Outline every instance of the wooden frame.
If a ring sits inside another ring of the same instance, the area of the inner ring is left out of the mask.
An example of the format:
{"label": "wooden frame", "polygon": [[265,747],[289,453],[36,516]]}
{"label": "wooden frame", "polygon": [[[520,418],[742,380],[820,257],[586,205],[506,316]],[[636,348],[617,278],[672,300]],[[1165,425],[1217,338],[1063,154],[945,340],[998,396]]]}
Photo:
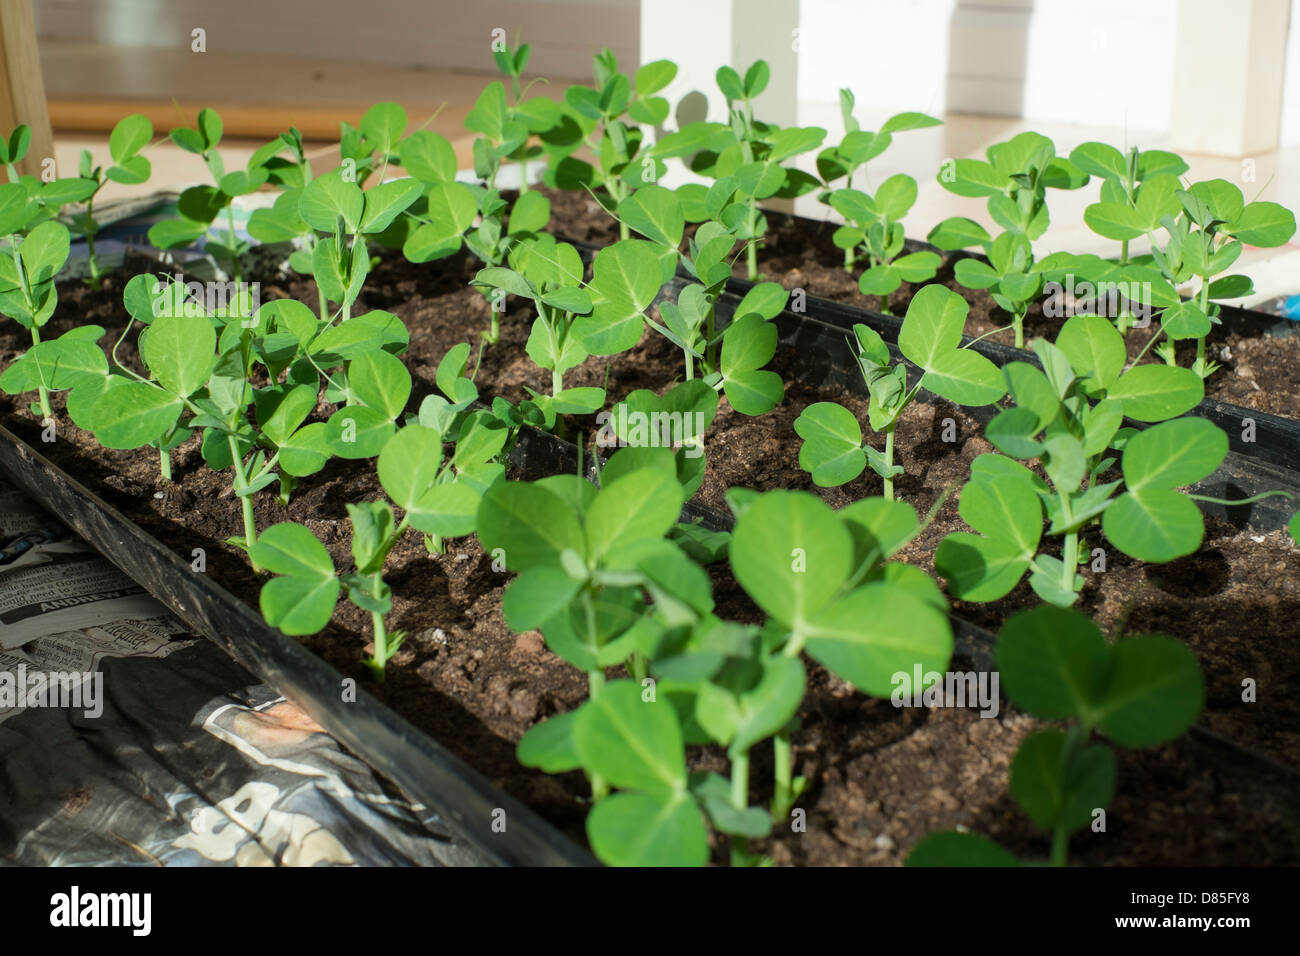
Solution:
{"label": "wooden frame", "polygon": [[27,124],[32,130],[31,146],[23,162],[19,164],[20,172],[41,175],[44,160],[54,158],[53,137],[48,114],[37,44],[31,0],[0,0],[0,136],[7,136],[12,129],[21,123]]}

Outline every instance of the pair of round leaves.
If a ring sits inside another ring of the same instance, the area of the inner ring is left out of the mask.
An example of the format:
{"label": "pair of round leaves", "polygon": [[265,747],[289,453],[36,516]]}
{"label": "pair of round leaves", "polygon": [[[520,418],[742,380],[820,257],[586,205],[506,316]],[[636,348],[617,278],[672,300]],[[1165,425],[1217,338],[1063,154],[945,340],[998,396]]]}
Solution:
{"label": "pair of round leaves", "polygon": [[[892,512],[907,505],[870,498],[871,517],[859,526],[842,518],[821,500],[806,492],[772,491],[756,497],[738,517],[730,548],[731,564],[737,580],[768,616],[792,634],[802,636],[807,653],[872,697],[889,697],[901,673],[908,680],[918,664],[924,672],[945,669],[951,655],[953,640],[943,601],[928,578],[918,582],[905,575],[885,575],[842,594],[845,585],[865,555],[854,543],[874,534],[878,543],[892,538],[888,525],[898,517]],[[888,556],[889,547],[877,547],[878,557]]]}

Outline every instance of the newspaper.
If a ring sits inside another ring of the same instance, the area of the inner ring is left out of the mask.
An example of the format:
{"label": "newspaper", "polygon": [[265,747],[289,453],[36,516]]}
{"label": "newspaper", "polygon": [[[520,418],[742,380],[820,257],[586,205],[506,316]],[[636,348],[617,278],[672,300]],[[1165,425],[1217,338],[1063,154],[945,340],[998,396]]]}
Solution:
{"label": "newspaper", "polygon": [[409,801],[274,689],[260,682],[213,643],[192,635],[183,623],[0,478],[0,864],[95,866],[450,865],[479,863],[475,853],[449,839],[437,813]]}
{"label": "newspaper", "polygon": [[164,606],[107,560],[83,547],[73,548],[57,540],[48,544],[38,544],[25,553],[29,563],[22,567],[6,570],[0,564],[0,650],[15,649],[43,635],[106,624],[124,619],[156,617],[165,612]]}

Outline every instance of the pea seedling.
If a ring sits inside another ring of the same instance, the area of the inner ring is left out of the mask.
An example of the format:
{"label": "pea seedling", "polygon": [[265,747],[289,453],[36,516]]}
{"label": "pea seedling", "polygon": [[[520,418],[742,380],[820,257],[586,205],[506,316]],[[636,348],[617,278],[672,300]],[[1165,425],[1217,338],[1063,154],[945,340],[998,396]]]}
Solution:
{"label": "pea seedling", "polygon": [[[986,427],[986,438],[1005,454],[976,457],[958,505],[963,519],[979,533],[953,532],[940,543],[935,560],[936,569],[948,579],[950,592],[962,600],[989,601],[1007,594],[1028,570],[1033,589],[1043,600],[1066,607],[1076,601],[1085,580],[1076,572],[1088,552],[1080,547],[1080,531],[1099,519],[1107,539],[1122,552],[1141,561],[1163,563],[1196,551],[1203,537],[1203,521],[1194,500],[1217,500],[1176,490],[1211,475],[1226,456],[1229,441],[1221,429],[1202,418],[1174,418],[1195,406],[1203,396],[1202,380],[1191,370],[1163,365],[1140,365],[1125,370],[1126,354],[1121,334],[1103,317],[1078,315],[1065,322],[1055,345],[1040,339],[1033,344],[1044,368],[1021,362],[1011,362],[1003,369],[1014,406],[999,413]],[[1050,534],[1064,536],[1060,559],[1039,552],[1045,510]],[[1109,449],[1122,450],[1121,479],[1102,480],[1116,462]],[[1013,459],[1040,459],[1047,481]],[[1121,427],[1124,418],[1157,423],[1142,431]]]}
{"label": "pea seedling", "polygon": [[100,228],[93,215],[95,197],[108,181],[129,185],[138,185],[147,181],[151,173],[151,163],[139,153],[153,138],[153,126],[146,116],[134,113],[117,123],[110,135],[109,147],[112,164],[106,169],[94,165],[90,151],[81,150],[79,165],[79,179],[59,180],[53,184],[64,183],[68,190],[66,201],[86,202],[85,210],[72,216],[72,221],[86,238],[90,272],[90,284],[97,289],[101,286],[102,275],[95,249],[95,238]]}
{"label": "pea seedling", "polygon": [[485,289],[498,289],[533,302],[537,312],[526,346],[528,354],[538,366],[551,372],[552,384],[550,396],[529,390],[534,402],[542,410],[547,428],[555,426],[557,415],[593,413],[605,403],[604,389],[596,387],[564,389],[563,373],[587,360],[588,354],[572,330],[577,317],[591,313],[593,300],[583,285],[583,264],[576,250],[569,243],[557,243],[552,236],[545,236],[515,246],[510,255],[511,268],[487,267],[478,273],[472,284]]}
{"label": "pea seedling", "polygon": [[183,150],[201,156],[213,178],[215,185],[191,187],[182,192],[178,200],[178,218],[162,220],[149,228],[148,237],[151,244],[165,251],[190,245],[207,235],[223,212],[226,216],[227,228],[223,240],[209,239],[206,249],[225,264],[236,281],[242,281],[241,259],[251,246],[238,236],[231,202],[236,197],[255,192],[268,181],[269,175],[265,167],[251,163],[245,169],[228,172],[217,148],[223,136],[223,123],[216,110],[205,108],[199,111],[196,127],[177,127],[169,133],[170,140]]}
{"label": "pea seedling", "polygon": [[[249,552],[253,563],[279,576],[264,584],[259,602],[266,621],[289,635],[316,634],[328,624],[341,591],[359,608],[371,614],[375,652],[365,663],[377,681],[384,681],[387,662],[400,647],[405,634],[386,630],[385,617],[392,609],[392,591],[382,575],[389,553],[410,526],[436,539],[473,533],[479,498],[504,474],[504,466],[494,461],[505,441],[506,430],[482,411],[475,413],[462,429],[452,455],[444,460],[442,433],[420,424],[411,424],[390,435],[378,457],[377,470],[380,482],[390,499],[346,504],[351,524],[354,571],[338,574],[326,549],[306,527],[288,521],[265,530]],[[396,520],[394,506],[403,510],[401,521]]]}
{"label": "pea seedling", "polygon": [[[1067,864],[1070,832],[1089,826],[1115,795],[1116,759],[1110,745],[1092,740],[1095,732],[1124,749],[1147,749],[1177,739],[1193,725],[1204,703],[1204,683],[1195,654],[1181,642],[1159,635],[1126,637],[1110,644],[1090,618],[1075,610],[1044,606],[1011,616],[1004,626],[996,648],[997,669],[1008,697],[1020,708],[1039,719],[1070,722],[1066,729],[1039,730],[1023,741],[1010,767],[1010,792],[1032,821],[1051,834],[1050,865],[1063,866]],[[930,835],[913,850],[906,863],[910,866],[1016,866],[1021,861],[996,843],[977,834],[949,832]]]}
{"label": "pea seedling", "polygon": [[963,406],[981,406],[998,401],[1007,393],[1000,371],[984,356],[960,345],[968,306],[961,296],[937,284],[920,289],[910,303],[898,340],[903,355],[921,369],[922,374],[909,389],[905,363],[892,364],[889,349],[878,333],[864,325],[854,325],[857,357],[870,397],[868,420],[871,429],[885,434],[885,447],[883,453],[864,442],[862,428],[852,412],[837,403],[819,402],[806,408],[795,422],[795,432],[804,440],[798,461],[820,487],[841,485],[859,476],[868,464],[884,481],[884,498],[894,499],[894,478],[905,470],[894,461],[895,431],[899,417],[924,388]]}
{"label": "pea seedling", "polygon": [[769,198],[793,198],[815,190],[821,184],[812,174],[781,165],[820,146],[827,132],[820,127],[792,127],[783,129],[754,119],[752,102],[766,87],[771,75],[767,61],[757,60],[742,77],[730,66],[720,67],[715,78],[726,101],[731,120],[726,124],[698,122],[660,139],[651,150],[651,157],[690,157],[688,165],[694,171],[715,181],[712,188],[697,184],[680,187],[683,200],[697,207],[721,195],[730,206],[720,220],[746,247],[747,276],[751,281],[758,280],[757,247],[768,227],[758,203]]}
{"label": "pea seedling", "polygon": [[69,257],[70,237],[68,229],[57,221],[45,221],[31,229],[24,239],[19,235],[30,213],[25,186],[17,183],[0,185],[0,235],[9,236],[8,247],[0,252],[0,314],[11,317],[29,331],[32,347],[0,375],[0,389],[11,395],[36,390],[38,397],[37,410],[43,420],[52,419],[49,391],[71,388],[85,372],[103,364],[103,355],[94,341],[105,331],[96,325],[71,330],[56,340],[42,341],[40,331],[54,313],[58,300],[55,280]]}
{"label": "pea seedling", "polygon": [[[672,81],[678,71],[675,64],[665,59],[644,64],[637,70],[634,81],[619,71],[615,55],[607,49],[593,56],[595,86],[570,86],[563,97],[570,121],[543,135],[549,157],[548,181],[561,188],[590,190],[611,213],[636,189],[659,180],[667,168],[663,162],[643,150],[644,136],[637,124],[660,125],[667,117],[670,106],[665,98],[655,95]],[[596,162],[592,163],[576,157],[574,153],[585,145]],[[627,224],[619,221],[620,238],[629,239]]]}
{"label": "pea seedling", "polygon": [[[759,283],[738,303],[732,321],[720,329],[715,307],[731,273],[730,255],[735,246],[735,235],[717,222],[707,222],[697,230],[684,254],[679,249],[685,230],[685,210],[678,194],[659,186],[647,185],[619,205],[619,217],[646,240],[622,240],[596,253],[591,290],[594,294],[592,313],[576,321],[575,330],[589,352],[598,355],[616,354],[636,346],[646,324],[683,350],[686,380],[694,380],[698,365],[705,383],[724,392],[735,409],[746,415],[764,414],[782,399],[783,385],[778,374],[762,369],[775,353],[778,330],[769,322],[783,310],[789,293],[775,282]],[[678,260],[698,282],[683,287],[676,302],[660,302],[661,324],[645,314],[664,284],[671,280]]]}
{"label": "pea seedling", "polygon": [[1023,323],[1030,305],[1042,288],[1042,268],[1036,267],[1030,242],[1045,233],[1049,223],[1046,189],[1076,189],[1087,183],[1090,177],[1067,159],[1057,156],[1051,139],[1027,131],[987,149],[988,162],[964,158],[944,162],[937,179],[944,188],[960,196],[988,197],[987,212],[1004,231],[995,239],[980,225],[967,217],[954,217],[937,224],[927,239],[941,250],[952,251],[979,245],[989,257],[988,264],[975,259],[960,259],[955,266],[956,279],[967,288],[988,289],[997,304],[1011,314],[1016,348],[1024,347]]}
{"label": "pea seedling", "polygon": [[[942,125],[942,121],[923,113],[907,112],[893,115],[875,132],[862,130],[852,111],[856,100],[849,89],[840,89],[839,94],[845,135],[839,144],[822,149],[817,158],[817,169],[826,187],[819,198],[849,220],[852,225],[836,232],[835,243],[844,250],[846,271],[853,271],[857,248],[866,244],[873,269],[884,260],[891,260],[902,249],[902,229],[898,222],[915,201],[916,183],[909,177],[892,176],[881,184],[874,197],[853,188],[853,177],[871,160],[878,157],[891,145],[894,133]],[[881,222],[880,234],[870,243],[871,224]],[[909,267],[919,274],[922,261],[906,257],[915,265]],[[879,272],[870,284],[874,287],[885,285]],[[863,292],[885,296],[899,286],[896,282],[884,292]],[[934,276],[932,271],[918,279],[904,279],[908,281],[924,281]],[[834,197],[842,193],[849,194],[850,198],[841,198],[837,204]],[[832,184],[844,179],[841,189],[833,189]]]}

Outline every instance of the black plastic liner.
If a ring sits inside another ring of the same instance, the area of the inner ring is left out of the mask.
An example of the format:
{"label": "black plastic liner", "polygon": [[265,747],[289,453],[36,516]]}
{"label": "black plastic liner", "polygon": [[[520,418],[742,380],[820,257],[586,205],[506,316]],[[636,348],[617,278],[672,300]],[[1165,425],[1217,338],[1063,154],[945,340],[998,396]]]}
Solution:
{"label": "black plastic liner", "polygon": [[[140,582],[195,631],[209,638],[243,665],[307,711],[319,725],[416,800],[438,812],[457,838],[484,865],[595,865],[593,857],[526,806],[497,787],[391,709],[359,688],[354,702],[342,702],[343,675],[292,638],[267,625],[262,617],[204,574],[192,572],[190,564],[4,428],[0,427],[0,471],[136,581]],[[505,812],[505,832],[494,832],[493,822],[500,819]]]}

